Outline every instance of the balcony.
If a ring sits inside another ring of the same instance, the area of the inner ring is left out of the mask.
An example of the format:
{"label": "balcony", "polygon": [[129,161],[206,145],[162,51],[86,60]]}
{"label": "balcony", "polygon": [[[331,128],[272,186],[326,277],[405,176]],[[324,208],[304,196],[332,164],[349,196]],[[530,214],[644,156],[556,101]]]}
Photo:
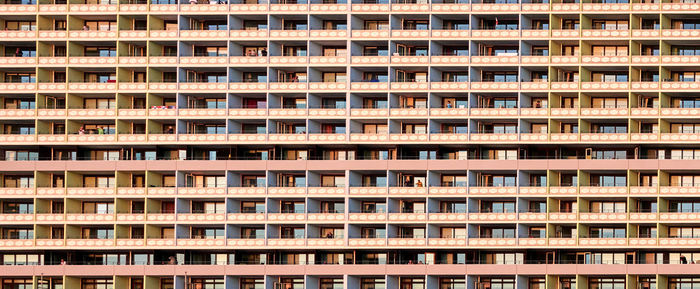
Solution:
{"label": "balcony", "polygon": [[[155,39],[171,39],[176,38],[180,35],[178,30],[150,30],[149,33],[149,37]],[[177,6],[174,7],[177,8]]]}
{"label": "balcony", "polygon": [[581,82],[581,89],[588,91],[606,91],[613,90],[611,91],[625,90],[629,90],[629,82]]}
{"label": "balcony", "polygon": [[469,238],[468,243],[469,246],[480,247],[509,248],[511,248],[517,245],[516,238]]}
{"label": "balcony", "polygon": [[27,40],[32,41],[36,39],[37,33],[37,31],[14,30],[13,30],[7,30],[3,31],[0,31],[0,38],[5,39]]}
{"label": "balcony", "polygon": [[66,110],[69,117],[84,118],[96,117],[100,118],[107,117],[113,117],[117,114],[115,109],[90,108],[89,108],[75,108]]}
{"label": "balcony", "polygon": [[628,192],[628,188],[625,186],[580,186],[579,191],[580,189],[580,194],[584,195],[626,195]]}
{"label": "balcony", "polygon": [[[116,39],[118,34],[116,30],[72,30],[68,32],[68,37],[72,39],[79,40],[112,40]],[[73,5],[70,6],[73,8]]]}
{"label": "balcony", "polygon": [[518,187],[512,186],[473,186],[469,188],[469,195],[482,195],[486,196],[491,195],[512,195],[512,196],[516,195],[518,191]]}
{"label": "balcony", "polygon": [[501,142],[513,143],[517,142],[519,138],[517,133],[497,133],[499,134],[493,133],[470,133],[470,141],[481,142],[492,142],[496,141]]}
{"label": "balcony", "polygon": [[400,56],[394,55],[396,56],[391,56],[391,64],[394,65],[427,65],[429,62],[429,56]]}
{"label": "balcony", "polygon": [[214,109],[214,108],[189,108],[185,109],[178,109],[179,116],[185,117],[202,118],[211,118],[218,119],[224,117],[228,115],[227,109],[223,108]]}
{"label": "balcony", "polygon": [[0,118],[20,119],[27,118],[31,118],[35,117],[35,110],[33,109],[0,109]]}
{"label": "balcony", "polygon": [[573,212],[552,212],[548,214],[549,220],[554,222],[558,221],[559,222],[576,222],[577,220],[577,213]]}
{"label": "balcony", "polygon": [[393,247],[399,247],[403,248],[410,247],[424,247],[428,244],[426,244],[426,239],[424,238],[388,238],[387,241],[387,245]]}
{"label": "balcony", "polygon": [[[458,143],[463,143],[469,140],[469,134],[463,133],[430,133],[430,141],[433,142]],[[435,189],[436,193],[438,191],[446,190],[447,189],[440,188],[439,190],[435,188],[431,188],[431,194]]]}
{"label": "balcony", "polygon": [[511,223],[517,221],[517,213],[483,213],[479,212],[477,213],[469,213],[468,215],[470,221],[485,222],[507,222]]}
{"label": "balcony", "polygon": [[593,108],[581,108],[580,111],[581,116],[585,117],[589,116],[596,117],[628,117],[628,109],[625,107],[595,107]]}
{"label": "balcony", "polygon": [[405,39],[409,39],[413,40],[417,38],[429,38],[430,36],[430,31],[428,30],[402,29],[404,30],[398,29],[400,30],[391,30],[391,36],[392,38]]}
{"label": "balcony", "polygon": [[[506,30],[488,29],[480,30],[472,30],[471,33],[472,38],[477,39],[485,39],[489,40],[500,39],[516,39],[520,38],[520,30]],[[472,10],[476,9],[473,5]]]}
{"label": "balcony", "polygon": [[229,62],[227,56],[181,56],[180,59],[180,64],[196,66],[201,65],[206,65],[204,66],[213,65],[225,65]]}
{"label": "balcony", "polygon": [[328,14],[337,13],[343,13],[347,11],[349,7],[345,4],[340,3],[340,4],[325,4],[311,3],[309,9],[312,13],[330,13]]}
{"label": "balcony", "polygon": [[580,246],[603,247],[612,247],[627,246],[627,238],[589,238],[581,237],[578,242]]}
{"label": "balcony", "polygon": [[[389,83],[387,82],[352,82],[351,84],[351,88],[352,90],[363,91],[371,92],[376,91],[387,91],[389,88]],[[426,85],[427,87],[427,82]]]}
{"label": "balcony", "polygon": [[309,37],[309,31],[307,30],[270,30],[269,33],[269,37],[270,39],[279,40],[297,40],[301,38],[305,39]]}
{"label": "balcony", "polygon": [[549,238],[547,243],[551,246],[576,246],[577,241],[576,238]]}
{"label": "balcony", "polygon": [[422,222],[426,221],[426,214],[423,212],[410,212],[406,211],[408,212],[393,213],[389,213],[388,216],[388,220],[390,221],[403,222]]}
{"label": "balcony", "polygon": [[587,39],[609,39],[630,38],[630,30],[615,30],[593,29],[582,29],[581,34],[582,38]]}
{"label": "balcony", "polygon": [[177,221],[190,222],[199,223],[210,224],[214,222],[222,222],[226,221],[227,217],[226,213],[220,212],[212,212],[207,211],[207,212],[182,213],[177,214]]}
{"label": "balcony", "polygon": [[0,93],[34,93],[37,87],[37,83],[25,82],[0,82]]}
{"label": "balcony", "polygon": [[[180,39],[195,40],[224,40],[228,39],[229,35],[228,30],[178,30]],[[185,5],[181,7],[193,6],[197,6],[208,7],[212,5]],[[218,5],[213,8],[222,9],[226,10],[224,5]]]}
{"label": "balcony", "polygon": [[371,39],[382,39],[389,38],[390,36],[390,30],[352,30],[351,33],[352,40]]}
{"label": "balcony", "polygon": [[581,63],[588,65],[629,65],[629,56],[618,56],[596,55],[585,55],[581,57]]}
{"label": "balcony", "polygon": [[579,220],[583,222],[625,222],[627,219],[627,214],[624,212],[608,212],[592,213],[588,213],[581,212],[579,215]]}
{"label": "balcony", "polygon": [[444,29],[434,29],[432,30],[431,31],[431,37],[434,39],[440,39],[449,40],[457,38],[468,38],[472,35],[470,30]]}
{"label": "balcony", "polygon": [[696,82],[682,81],[664,81],[661,83],[661,87],[663,90],[676,91],[695,91],[700,90],[700,83]]}
{"label": "balcony", "polygon": [[309,38],[313,39],[314,40],[337,40],[346,38],[349,35],[348,30],[332,29],[326,29],[324,30],[310,30],[309,33]]}
{"label": "balcony", "polygon": [[180,5],[180,12],[198,13],[209,14],[227,13],[229,10],[228,5],[214,5],[198,4],[196,5]]}
{"label": "balcony", "polygon": [[326,224],[336,222],[341,222],[345,221],[345,214],[343,213],[331,212],[323,212],[319,213],[308,213],[307,216],[307,221],[310,222],[315,222],[322,223]]}
{"label": "balcony", "polygon": [[73,91],[86,92],[94,92],[94,93],[107,91],[108,90],[113,91],[117,89],[117,85],[116,82],[73,82],[68,84],[68,89]]}
{"label": "balcony", "polygon": [[390,8],[389,9],[390,5],[388,3],[382,4],[357,3],[352,3],[351,8],[353,13],[375,13],[373,14],[380,13],[389,12]]}
{"label": "balcony", "polygon": [[694,133],[661,133],[660,137],[661,141],[674,142],[695,142],[699,140],[700,140],[700,134]]}
{"label": "balcony", "polygon": [[3,222],[9,222],[15,224],[31,224],[34,220],[34,214],[32,213],[0,213],[0,221]]}

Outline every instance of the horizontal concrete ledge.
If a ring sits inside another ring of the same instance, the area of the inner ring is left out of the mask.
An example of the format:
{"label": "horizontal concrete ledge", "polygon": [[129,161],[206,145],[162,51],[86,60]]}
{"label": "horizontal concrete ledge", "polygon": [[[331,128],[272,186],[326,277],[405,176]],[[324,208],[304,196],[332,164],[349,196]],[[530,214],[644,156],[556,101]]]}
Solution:
{"label": "horizontal concrete ledge", "polygon": [[538,264],[504,265],[487,264],[481,265],[440,265],[408,264],[406,265],[68,265],[34,266],[0,266],[0,276],[119,276],[172,276],[177,275],[200,276],[221,276],[282,275],[286,276],[299,275],[623,275],[628,274],[643,275],[697,275],[700,270],[700,264],[612,264],[608,265],[594,264]]}
{"label": "horizontal concrete ledge", "polygon": [[111,171],[120,170],[129,171],[133,170],[166,171],[182,170],[213,171],[290,170],[515,170],[519,169],[524,170],[538,169],[543,170],[611,170],[644,169],[694,170],[700,167],[700,160],[668,160],[646,159],[614,160],[602,160],[557,159],[553,160],[344,160],[197,160],[188,160],[184,161],[176,160],[128,161],[124,160],[114,161],[0,161],[4,171]]}

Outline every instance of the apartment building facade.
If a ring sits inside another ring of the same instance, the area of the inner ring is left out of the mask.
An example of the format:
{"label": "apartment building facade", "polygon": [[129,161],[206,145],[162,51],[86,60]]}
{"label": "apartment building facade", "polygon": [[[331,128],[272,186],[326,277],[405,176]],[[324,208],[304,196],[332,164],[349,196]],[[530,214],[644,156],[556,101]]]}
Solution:
{"label": "apartment building facade", "polygon": [[447,0],[423,1],[266,0],[4,0],[0,5],[0,283],[1,289],[340,289],[692,289],[700,283],[700,39],[700,4],[681,0],[562,0]]}

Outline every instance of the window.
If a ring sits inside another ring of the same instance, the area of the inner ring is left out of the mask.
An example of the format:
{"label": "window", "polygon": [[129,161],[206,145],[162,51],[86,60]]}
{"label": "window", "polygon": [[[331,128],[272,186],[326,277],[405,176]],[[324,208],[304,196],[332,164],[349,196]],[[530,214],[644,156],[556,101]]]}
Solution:
{"label": "window", "polygon": [[7,175],[5,176],[4,177],[4,187],[17,188],[33,188],[34,186],[34,177],[26,176],[17,176]]}
{"label": "window", "polygon": [[515,289],[515,278],[480,278],[477,284],[478,285],[477,289]]}
{"label": "window", "polygon": [[671,51],[673,55],[687,55],[689,56],[700,55],[700,46],[671,46]]}
{"label": "window", "polygon": [[275,282],[275,284],[274,288],[295,289],[304,289],[304,279],[300,278],[280,278],[279,282]]}
{"label": "window", "polygon": [[388,132],[388,126],[384,124],[363,124],[363,133],[368,134],[387,134]]}
{"label": "window", "polygon": [[403,277],[399,277],[400,281],[399,282],[400,284],[399,289],[424,289],[425,287],[425,282],[424,278]]}
{"label": "window", "polygon": [[627,56],[628,54],[628,48],[626,45],[614,46],[609,45],[607,46],[599,45],[596,45],[592,46],[592,55],[599,56]]}
{"label": "window", "polygon": [[342,278],[320,278],[319,283],[319,289],[341,289],[345,288],[344,283]]}
{"label": "window", "polygon": [[225,203],[222,201],[218,202],[212,201],[191,201],[191,213],[219,214],[226,213]]}
{"label": "window", "polygon": [[481,235],[478,237],[483,238],[515,238],[515,229],[513,228],[495,228],[484,227],[480,228]]}
{"label": "window", "polygon": [[84,176],[83,179],[83,187],[96,187],[105,188],[114,187],[115,183],[115,178],[112,176]]}
{"label": "window", "polygon": [[33,279],[31,278],[26,279],[14,278],[3,278],[2,283],[3,289],[30,289],[34,288],[33,285]]}
{"label": "window", "polygon": [[545,289],[545,278],[539,277],[530,277],[528,283],[528,289]]}
{"label": "window", "polygon": [[466,228],[462,227],[443,227],[441,228],[440,229],[440,238],[447,238],[451,239],[456,238],[465,238],[467,237],[467,233]]}
{"label": "window", "polygon": [[[654,277],[639,277],[638,283],[639,285],[639,289],[655,289],[657,288],[656,283],[656,278]],[[669,278],[669,289],[680,289],[677,287],[674,288],[672,284],[674,278]]]}
{"label": "window", "polygon": [[389,22],[390,21],[382,20],[365,20],[364,23],[364,30],[386,30],[390,29]]}
{"label": "window", "polygon": [[442,289],[465,289],[466,287],[465,279],[462,277],[440,277],[439,280],[439,288]]}
{"label": "window", "polygon": [[578,30],[580,26],[580,21],[577,19],[562,19],[562,29],[567,30]]}
{"label": "window", "polygon": [[361,278],[360,283],[360,289],[386,289],[386,282],[384,278]]}
{"label": "window", "polygon": [[[674,278],[668,278],[668,289],[696,289],[700,288],[700,278],[686,277],[676,277]],[[695,287],[697,286],[698,288]]]}
{"label": "window", "polygon": [[676,124],[671,124],[671,133],[680,133],[693,134],[700,133],[700,124],[686,123],[674,123]]}
{"label": "window", "polygon": [[36,81],[36,75],[33,73],[5,73],[4,82],[15,83],[35,83]]}
{"label": "window", "polygon": [[599,278],[591,277],[588,281],[589,285],[589,289],[625,289],[625,278]]}
{"label": "window", "polygon": [[224,279],[222,278],[191,278],[190,281],[190,287],[200,289],[224,289]]}
{"label": "window", "polygon": [[469,21],[467,20],[453,20],[445,19],[447,20],[443,20],[443,25],[442,29],[447,30],[468,30],[469,28]]}
{"label": "window", "polygon": [[589,237],[592,238],[626,238],[626,232],[625,228],[603,227],[591,227],[589,231]]}
{"label": "window", "polygon": [[174,289],[174,281],[172,277],[162,277],[160,280],[160,289]]}
{"label": "window", "polygon": [[81,234],[81,238],[84,239],[113,239],[114,237],[114,231],[113,229],[105,228],[96,228],[84,227],[86,228],[82,228]]}
{"label": "window", "polygon": [[429,21],[427,20],[411,20],[403,19],[402,22],[402,29],[405,30],[428,30],[429,25]]}
{"label": "window", "polygon": [[627,72],[592,72],[591,75],[591,81],[596,82],[626,82],[628,81],[628,77]]}
{"label": "window", "polygon": [[627,159],[627,151],[623,150],[600,150],[596,149],[592,151],[591,159]]}
{"label": "window", "polygon": [[116,105],[116,100],[111,98],[87,98],[83,99],[83,108],[86,109],[114,109]]}
{"label": "window", "polygon": [[81,289],[113,289],[113,279],[95,279],[89,278],[91,279],[81,279]]}
{"label": "window", "polygon": [[574,277],[560,277],[559,280],[559,289],[576,289],[576,278]]}
{"label": "window", "polygon": [[700,21],[691,19],[687,20],[673,20],[672,23],[672,29],[700,29]]}
{"label": "window", "polygon": [[195,227],[191,228],[191,238],[194,239],[224,239],[225,237],[225,230],[222,228],[193,228]]}
{"label": "window", "polygon": [[622,201],[591,201],[589,204],[589,211],[592,213],[626,213],[626,202]]}
{"label": "window", "polygon": [[626,176],[612,175],[591,175],[590,178],[591,186],[608,187],[614,186],[615,187],[620,187],[628,185],[626,181]]}
{"label": "window", "polygon": [[686,71],[684,72],[672,72],[671,79],[672,81],[685,82],[696,82],[700,81],[700,72],[694,71]]}
{"label": "window", "polygon": [[593,20],[592,23],[593,29],[612,30],[625,30],[629,29],[628,22],[627,20]]}
{"label": "window", "polygon": [[669,227],[668,232],[668,236],[671,238],[700,238],[700,227]]}
{"label": "window", "polygon": [[26,240],[33,239],[34,237],[34,230],[30,228],[4,228],[1,230],[2,234],[2,239],[13,239]]}
{"label": "window", "polygon": [[[532,20],[531,24],[531,28],[533,29],[540,30],[549,30],[549,21],[547,20]],[[547,3],[546,1],[545,3]]]}
{"label": "window", "polygon": [[83,29],[86,30],[107,31],[113,31],[117,30],[117,22],[115,21],[86,21],[85,20]]}
{"label": "window", "polygon": [[536,56],[548,56],[549,54],[549,48],[546,46],[533,46],[531,49],[531,55]]}
{"label": "window", "polygon": [[516,176],[512,175],[485,175],[480,178],[481,182],[480,186],[499,187],[511,187],[516,186]]}
{"label": "window", "polygon": [[98,202],[86,201],[82,203],[82,213],[87,214],[113,214],[114,212],[114,203],[110,202]]}
{"label": "window", "polygon": [[5,265],[43,265],[43,254],[26,254],[20,253],[18,254],[6,254],[2,255],[2,264]]}
{"label": "window", "polygon": [[625,125],[610,125],[598,124],[595,124],[591,125],[591,133],[615,133],[622,134],[627,133],[627,126]]}
{"label": "window", "polygon": [[264,289],[264,279],[262,278],[241,278],[240,281],[240,289]]}
{"label": "window", "polygon": [[116,47],[95,47],[89,46],[91,47],[85,47],[84,50],[84,56],[89,57],[115,57],[116,55]]}
{"label": "window", "polygon": [[518,73],[515,71],[496,72],[488,71],[483,71],[482,74],[482,81],[487,82],[517,82]]}
{"label": "window", "polygon": [[228,52],[227,47],[223,46],[224,47],[214,46],[195,46],[194,49],[194,56],[205,56],[209,57],[226,56],[228,55]]}
{"label": "window", "polygon": [[36,22],[32,21],[5,21],[5,30],[22,31],[35,31],[36,29]]}
{"label": "window", "polygon": [[511,201],[480,201],[481,205],[480,213],[515,213],[515,202]]}

